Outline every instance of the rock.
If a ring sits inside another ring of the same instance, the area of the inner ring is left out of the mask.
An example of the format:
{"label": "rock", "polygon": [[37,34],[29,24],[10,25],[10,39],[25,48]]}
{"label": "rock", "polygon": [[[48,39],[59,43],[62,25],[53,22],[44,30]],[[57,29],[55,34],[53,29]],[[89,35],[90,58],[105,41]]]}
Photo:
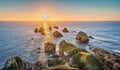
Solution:
{"label": "rock", "polygon": [[59,48],[60,52],[68,52],[72,49],[76,48],[76,46],[70,43],[68,43],[64,40],[62,40],[59,44]]}
{"label": "rock", "polygon": [[54,29],[59,29],[59,27],[57,26],[53,26]]}
{"label": "rock", "polygon": [[67,28],[65,28],[61,31],[65,32],[69,32]]}
{"label": "rock", "polygon": [[48,66],[50,67],[53,66],[51,67],[64,64],[66,62],[64,60],[57,58],[58,59],[48,60]]}
{"label": "rock", "polygon": [[44,44],[45,46],[45,53],[50,54],[54,54],[56,51],[56,45],[54,43],[48,42]]}
{"label": "rock", "polygon": [[38,61],[38,63],[37,61],[34,65],[34,70],[42,70],[43,69],[42,64],[42,63]]}
{"label": "rock", "polygon": [[89,42],[89,38],[88,38],[87,34],[81,31],[76,35],[76,41],[77,39],[80,43],[85,44]]}
{"label": "rock", "polygon": [[57,66],[55,67],[51,67],[47,69],[50,70],[79,70],[81,69],[69,67],[61,66]]}
{"label": "rock", "polygon": [[94,56],[85,50],[81,48],[77,48],[73,49],[67,54],[72,58],[70,66],[80,68],[78,69],[85,70],[102,70],[104,66],[103,63]]}
{"label": "rock", "polygon": [[120,69],[120,65],[118,63],[114,63],[116,64],[113,64],[113,70],[119,70]]}
{"label": "rock", "polygon": [[120,68],[120,56],[114,55],[115,54],[110,54],[110,53],[102,49],[95,48],[93,51],[95,53],[96,57],[97,57],[105,64],[106,68],[110,69],[111,70],[119,70]]}
{"label": "rock", "polygon": [[15,56],[15,57],[10,58],[12,59],[8,59],[2,69],[3,70],[31,70],[32,68],[32,64],[27,62],[24,62],[20,57]]}
{"label": "rock", "polygon": [[45,35],[45,32],[43,31],[45,31],[43,27],[40,27],[39,32],[43,35]]}
{"label": "rock", "polygon": [[89,37],[90,39],[94,39],[94,37],[90,36]]}
{"label": "rock", "polygon": [[49,30],[52,30],[52,26],[49,26]]}
{"label": "rock", "polygon": [[35,28],[34,31],[36,33],[39,31],[38,28]]}
{"label": "rock", "polygon": [[40,47],[39,47],[36,49],[40,50]]}
{"label": "rock", "polygon": [[34,38],[31,38],[32,41]]}
{"label": "rock", "polygon": [[56,31],[53,33],[54,38],[55,37],[62,37],[63,36],[60,32]]}

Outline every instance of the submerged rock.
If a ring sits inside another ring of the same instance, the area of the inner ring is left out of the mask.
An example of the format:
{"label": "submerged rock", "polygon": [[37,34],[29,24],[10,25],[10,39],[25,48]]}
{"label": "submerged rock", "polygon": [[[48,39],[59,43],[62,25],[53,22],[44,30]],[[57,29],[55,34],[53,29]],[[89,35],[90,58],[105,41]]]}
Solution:
{"label": "submerged rock", "polygon": [[86,33],[82,31],[80,31],[76,36],[76,40],[77,40],[81,43],[85,44],[89,42],[89,39]]}
{"label": "submerged rock", "polygon": [[55,37],[62,37],[63,36],[60,32],[56,31],[53,33],[54,38]]}
{"label": "submerged rock", "polygon": [[59,29],[59,27],[57,26],[53,26],[54,29]]}
{"label": "submerged rock", "polygon": [[61,31],[65,32],[69,32],[67,28],[65,28]]}
{"label": "submerged rock", "polygon": [[94,39],[94,37],[90,36],[89,37],[90,39]]}
{"label": "submerged rock", "polygon": [[96,48],[92,51],[95,53],[96,57],[98,57],[105,65],[105,69],[115,70],[119,70],[120,68],[120,56],[114,55],[115,54],[110,54],[110,53],[106,51],[101,49]]}

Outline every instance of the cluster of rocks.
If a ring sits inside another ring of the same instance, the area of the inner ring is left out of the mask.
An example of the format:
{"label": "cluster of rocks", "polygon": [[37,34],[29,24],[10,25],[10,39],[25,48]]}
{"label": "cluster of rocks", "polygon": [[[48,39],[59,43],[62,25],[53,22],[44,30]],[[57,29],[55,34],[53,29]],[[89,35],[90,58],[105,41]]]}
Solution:
{"label": "cluster of rocks", "polygon": [[[39,27],[41,28],[35,28],[34,31],[36,33],[40,32],[42,35],[45,35],[45,31],[44,27]],[[53,27],[49,26],[49,30],[52,30],[52,28]]]}
{"label": "cluster of rocks", "polygon": [[[67,60],[70,66],[71,67],[75,68],[79,68],[81,70],[103,70],[104,69],[104,65],[100,60],[90,53],[85,50],[81,48],[78,48],[74,45],[70,43],[68,43],[64,40],[60,42],[62,43],[59,44],[60,53],[62,53],[61,56],[63,56],[66,60],[66,62]],[[65,54],[66,53],[68,54]]]}
{"label": "cluster of rocks", "polygon": [[[52,60],[48,59],[50,60],[47,61],[48,67],[43,67],[43,66],[42,62],[38,61],[37,62],[33,64],[33,63],[26,62],[24,61],[19,57],[14,57],[10,59],[8,59],[1,70],[119,70],[120,68],[120,57],[116,55],[112,54],[111,54],[108,52],[101,49],[96,48],[94,49],[93,50],[94,54],[95,52],[95,56],[83,49],[82,48],[78,48],[74,45],[70,43],[68,43],[64,40],[60,42],[59,47],[59,53],[61,54],[57,55],[55,54],[51,56],[52,58]],[[48,45],[52,45],[53,47],[53,44],[49,43],[45,44],[48,46]]]}
{"label": "cluster of rocks", "polygon": [[120,70],[120,56],[118,56],[114,54],[112,54],[102,49],[95,48],[93,51],[95,53],[96,57],[98,57],[105,65],[105,69],[108,70]]}
{"label": "cluster of rocks", "polygon": [[[45,31],[44,27],[40,27],[40,30],[39,28],[35,28],[34,31],[36,33],[40,32],[42,35],[45,35]],[[63,36],[59,31],[55,31],[54,33],[53,31],[53,36],[56,37],[63,37]],[[64,32],[69,32],[67,28],[65,28],[61,31]],[[59,29],[59,27],[57,26],[53,26],[54,29]],[[52,26],[49,26],[49,30],[52,30]]]}

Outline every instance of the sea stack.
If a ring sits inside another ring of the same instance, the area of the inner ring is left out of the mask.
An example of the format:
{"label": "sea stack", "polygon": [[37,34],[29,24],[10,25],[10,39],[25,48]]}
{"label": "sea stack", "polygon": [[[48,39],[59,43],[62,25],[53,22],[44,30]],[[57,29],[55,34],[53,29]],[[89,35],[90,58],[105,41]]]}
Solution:
{"label": "sea stack", "polygon": [[53,33],[54,38],[55,37],[62,37],[63,36],[60,32],[56,31]]}
{"label": "sea stack", "polygon": [[80,31],[76,36],[76,41],[77,39],[80,43],[85,44],[89,42],[89,39],[86,33],[82,31]]}
{"label": "sea stack", "polygon": [[45,35],[45,32],[43,31],[45,31],[43,27],[40,27],[39,32],[43,35]]}
{"label": "sea stack", "polygon": [[61,31],[65,32],[69,32],[67,28],[65,28]]}
{"label": "sea stack", "polygon": [[57,26],[53,26],[54,29],[59,29],[59,27]]}
{"label": "sea stack", "polygon": [[38,28],[35,28],[34,32],[37,33],[38,32]]}

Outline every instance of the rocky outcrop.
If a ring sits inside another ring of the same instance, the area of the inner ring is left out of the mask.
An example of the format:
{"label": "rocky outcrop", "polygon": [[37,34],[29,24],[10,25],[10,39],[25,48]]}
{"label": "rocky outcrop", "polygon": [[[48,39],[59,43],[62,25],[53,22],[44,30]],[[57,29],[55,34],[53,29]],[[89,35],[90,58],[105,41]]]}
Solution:
{"label": "rocky outcrop", "polygon": [[69,32],[67,28],[65,28],[61,31],[65,32]]}
{"label": "rocky outcrop", "polygon": [[63,54],[64,57],[68,60],[69,60],[69,65],[74,68],[78,68],[82,70],[102,70],[104,67],[103,63],[97,58],[90,53],[85,50],[81,48],[77,48],[77,47],[70,43],[68,43],[64,40],[62,41],[61,41],[59,45],[59,49],[63,52],[65,52],[67,53],[67,56],[64,56],[64,53]]}
{"label": "rocky outcrop", "polygon": [[59,27],[57,26],[53,26],[54,29],[59,29]]}
{"label": "rocky outcrop", "polygon": [[80,31],[76,36],[76,41],[77,39],[80,43],[85,44],[89,42],[89,39],[86,33],[82,31]]}
{"label": "rocky outcrop", "polygon": [[114,55],[115,54],[110,54],[110,53],[106,51],[101,49],[96,48],[92,51],[95,53],[96,57],[98,57],[105,65],[105,69],[110,70],[119,70],[120,68],[120,56]]}
{"label": "rocky outcrop", "polygon": [[55,37],[62,37],[63,36],[60,32],[56,31],[53,33],[54,38]]}

